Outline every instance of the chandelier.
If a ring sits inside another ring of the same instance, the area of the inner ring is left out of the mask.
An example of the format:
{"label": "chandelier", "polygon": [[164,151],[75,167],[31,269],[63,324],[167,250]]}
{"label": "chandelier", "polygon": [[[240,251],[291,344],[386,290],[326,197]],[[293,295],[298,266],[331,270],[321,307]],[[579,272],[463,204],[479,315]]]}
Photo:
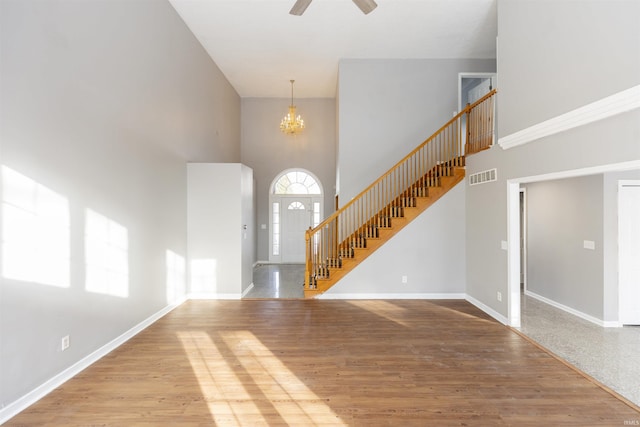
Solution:
{"label": "chandelier", "polygon": [[280,125],[280,129],[283,133],[291,135],[295,135],[299,133],[304,129],[305,125],[303,120],[300,115],[296,115],[296,108],[293,104],[293,86],[294,80],[290,80],[291,84],[291,104],[289,107],[289,112],[282,120]]}

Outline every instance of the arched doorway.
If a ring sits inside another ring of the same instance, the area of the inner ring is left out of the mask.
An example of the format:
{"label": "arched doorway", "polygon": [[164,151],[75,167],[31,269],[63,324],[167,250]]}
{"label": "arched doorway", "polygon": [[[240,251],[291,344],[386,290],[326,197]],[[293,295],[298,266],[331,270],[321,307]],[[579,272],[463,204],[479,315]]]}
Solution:
{"label": "arched doorway", "polygon": [[283,263],[303,263],[305,259],[305,231],[310,227],[314,227],[319,224],[323,216],[323,191],[320,181],[309,171],[302,169],[289,169],[282,172],[273,180],[270,190],[270,201],[269,220],[270,224],[269,253],[269,261]]}

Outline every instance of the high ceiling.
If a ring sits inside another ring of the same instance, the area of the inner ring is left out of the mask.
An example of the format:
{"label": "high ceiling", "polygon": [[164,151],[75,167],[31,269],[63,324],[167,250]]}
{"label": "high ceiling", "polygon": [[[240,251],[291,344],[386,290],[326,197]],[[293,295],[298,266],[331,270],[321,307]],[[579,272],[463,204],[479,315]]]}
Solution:
{"label": "high ceiling", "polygon": [[352,58],[495,58],[497,29],[496,0],[376,0],[378,7],[365,16],[351,0],[314,0],[302,17],[288,14],[296,0],[169,0],[178,13],[225,75],[241,97],[290,97],[290,79],[295,79],[295,98],[334,98],[336,91],[339,59]]}

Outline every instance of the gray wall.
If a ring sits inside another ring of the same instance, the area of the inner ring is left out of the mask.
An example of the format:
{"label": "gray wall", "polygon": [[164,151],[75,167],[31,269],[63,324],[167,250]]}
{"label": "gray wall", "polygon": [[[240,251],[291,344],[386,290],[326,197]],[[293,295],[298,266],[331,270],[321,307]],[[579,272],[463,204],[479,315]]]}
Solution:
{"label": "gray wall", "polygon": [[504,136],[626,89],[638,84],[638,69],[640,65],[640,4],[635,0],[498,0],[498,81],[500,109],[499,134]]}
{"label": "gray wall", "polygon": [[[606,322],[615,322],[618,318],[618,186],[620,180],[640,180],[640,170],[633,170],[527,184],[528,254],[528,289],[540,295]],[[584,249],[583,240],[595,241],[595,250]]]}
{"label": "gray wall", "polygon": [[[91,2],[4,0],[0,1],[1,52],[1,165],[14,169],[63,196],[68,201],[70,218],[71,279],[67,289],[3,278],[0,288],[0,407],[4,407],[168,305],[167,296],[166,250],[186,256],[186,160],[234,162],[240,161],[240,98],[167,2],[151,0]],[[85,292],[84,263],[84,210],[91,209],[125,226],[129,237],[129,297],[123,298]],[[72,345],[66,352],[60,352],[61,337],[68,334]]]}
{"label": "gray wall", "polygon": [[[543,120],[640,83],[640,27],[630,22],[631,17],[640,17],[640,1],[564,1],[554,2],[498,0],[498,137],[502,137]],[[507,240],[507,189],[506,180],[611,164],[640,159],[640,113],[636,110],[507,150],[496,147],[467,158],[467,174],[497,167],[499,181],[467,188],[467,293],[504,316],[507,316],[507,299],[496,301],[496,291],[507,292],[507,252],[500,249],[500,240]],[[580,72],[576,72],[575,63],[580,64]]]}
{"label": "gray wall", "polygon": [[[335,100],[330,98],[294,99],[298,111],[305,121],[305,129],[300,135],[292,136],[283,134],[279,128],[280,120],[288,111],[290,99],[281,98],[243,98],[242,103],[242,163],[252,168],[256,182],[257,206],[257,260],[266,262],[269,258],[269,195],[270,185],[279,173],[289,168],[302,168],[311,172],[320,180],[325,193],[324,204],[324,217],[334,212],[336,149],[335,143],[336,127]],[[261,229],[261,224],[266,224],[266,229]]]}
{"label": "gray wall", "polygon": [[495,72],[495,59],[362,60],[358,59],[340,60],[339,69],[339,98],[338,165],[340,206],[345,204],[446,123],[457,109],[458,101],[458,72]]}
{"label": "gray wall", "polygon": [[[536,294],[547,298],[599,319],[603,317],[603,175],[593,175],[584,177],[540,182],[527,185],[527,230],[528,234],[527,257],[527,289]],[[583,248],[584,240],[594,241],[595,250]]]}
{"label": "gray wall", "polygon": [[[466,281],[465,272],[465,229],[464,225],[465,205],[465,185],[460,183],[409,224],[388,242],[376,251],[323,295],[323,298],[376,297],[410,298],[434,296],[438,294],[464,294]],[[402,276],[407,276],[407,283],[402,283]]]}

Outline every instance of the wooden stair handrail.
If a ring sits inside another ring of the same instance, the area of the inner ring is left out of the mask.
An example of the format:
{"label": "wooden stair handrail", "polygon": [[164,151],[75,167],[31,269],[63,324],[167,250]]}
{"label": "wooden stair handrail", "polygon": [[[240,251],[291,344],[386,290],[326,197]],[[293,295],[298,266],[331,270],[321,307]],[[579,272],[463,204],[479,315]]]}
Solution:
{"label": "wooden stair handrail", "polygon": [[[474,103],[469,104],[444,125],[348,202],[325,219],[317,226],[305,232],[306,257],[305,266],[305,295],[323,291],[318,288],[319,281],[324,280],[322,286],[325,290],[343,274],[363,259],[368,244],[376,246],[371,239],[377,239],[381,229],[388,229],[401,218],[405,217],[406,209],[417,207],[419,197],[421,206],[426,207],[450,188],[452,175],[458,180],[464,178],[464,157],[490,147],[493,140],[493,124],[494,104],[492,98],[497,91],[493,90]],[[344,271],[345,262],[350,266]],[[429,197],[432,202],[423,202]]]}
{"label": "wooden stair handrail", "polygon": [[409,153],[402,159],[395,164],[386,172],[368,186],[343,206],[328,217],[317,226],[306,231],[306,233],[312,233],[322,228],[339,216],[344,211],[375,186],[415,154],[428,143],[438,136],[441,132],[463,116],[468,113],[474,108],[497,93],[497,89],[494,89],[475,102],[466,106],[455,116],[428,138]]}

